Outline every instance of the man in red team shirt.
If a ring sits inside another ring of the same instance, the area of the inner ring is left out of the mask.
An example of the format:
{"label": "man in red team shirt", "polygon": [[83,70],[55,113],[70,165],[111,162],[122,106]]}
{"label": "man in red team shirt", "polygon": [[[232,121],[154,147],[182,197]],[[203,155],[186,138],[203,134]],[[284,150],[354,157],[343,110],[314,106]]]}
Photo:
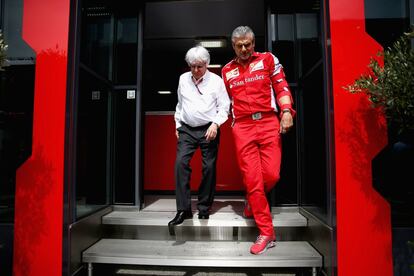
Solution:
{"label": "man in red team shirt", "polygon": [[293,101],[282,66],[274,55],[268,52],[260,53],[254,51],[255,39],[253,31],[247,26],[239,26],[232,32],[232,44],[236,57],[222,68],[222,77],[232,102],[233,124],[232,132],[234,137],[238,161],[242,172],[246,193],[247,202],[243,213],[245,217],[254,217],[260,235],[250,249],[251,254],[261,254],[268,248],[275,246],[276,239],[270,210],[266,195],[274,186],[280,177],[281,151],[281,134],[286,133],[293,125],[293,117],[295,112],[292,108]]}

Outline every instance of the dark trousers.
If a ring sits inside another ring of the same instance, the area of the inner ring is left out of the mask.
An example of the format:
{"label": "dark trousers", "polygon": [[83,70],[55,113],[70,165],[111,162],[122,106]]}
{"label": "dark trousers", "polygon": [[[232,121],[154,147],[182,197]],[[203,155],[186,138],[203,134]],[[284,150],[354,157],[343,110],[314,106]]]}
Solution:
{"label": "dark trousers", "polygon": [[202,178],[198,192],[198,202],[197,207],[199,212],[202,213],[208,212],[213,202],[216,183],[216,163],[220,136],[219,129],[215,139],[208,142],[204,136],[209,126],[193,127],[184,124],[178,129],[179,133],[179,137],[177,145],[177,153],[175,167],[176,189],[176,197],[177,211],[191,211],[191,194],[190,185],[191,171],[190,162],[194,154],[198,147],[200,148],[202,157]]}

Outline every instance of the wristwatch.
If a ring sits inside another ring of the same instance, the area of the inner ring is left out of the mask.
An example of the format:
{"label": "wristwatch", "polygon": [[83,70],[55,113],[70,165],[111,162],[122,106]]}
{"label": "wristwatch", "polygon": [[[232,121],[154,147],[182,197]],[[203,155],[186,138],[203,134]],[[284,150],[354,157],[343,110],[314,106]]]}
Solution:
{"label": "wristwatch", "polygon": [[284,109],[283,108],[282,113],[291,113],[290,109]]}

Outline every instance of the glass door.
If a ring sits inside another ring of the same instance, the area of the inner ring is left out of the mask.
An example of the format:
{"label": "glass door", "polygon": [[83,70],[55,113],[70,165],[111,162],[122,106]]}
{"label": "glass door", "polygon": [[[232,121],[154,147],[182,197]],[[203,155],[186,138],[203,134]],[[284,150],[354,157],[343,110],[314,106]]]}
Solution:
{"label": "glass door", "polygon": [[86,68],[81,68],[79,79],[78,102],[77,123],[76,172],[76,217],[79,218],[89,214],[109,204],[109,179],[108,160],[110,152],[108,135],[110,119],[110,98],[111,86],[109,82]]}
{"label": "glass door", "polygon": [[136,136],[137,100],[138,36],[138,19],[139,9],[123,5],[107,0],[83,0],[82,5],[80,40],[80,57],[76,113],[76,155],[75,168],[76,219],[82,217],[110,204],[123,204],[134,205],[137,199],[136,170],[135,160],[136,154]]}
{"label": "glass door", "polygon": [[[328,169],[327,114],[327,92],[325,87],[326,79],[323,46],[323,20],[320,0],[299,3],[293,2],[276,3],[270,2],[269,26],[269,47],[284,66],[287,78],[293,91],[297,113],[296,120],[296,131],[284,137],[282,179],[281,183],[276,189],[276,201],[287,199],[299,198],[299,204],[316,215],[326,220],[328,215],[328,204],[329,192]],[[292,152],[297,152],[297,157],[293,156]]]}
{"label": "glass door", "polygon": [[125,88],[115,88],[112,95],[112,114],[113,118],[112,123],[112,131],[113,143],[112,141],[113,166],[112,170],[113,204],[124,204],[133,205],[135,201],[135,173],[136,169],[135,157],[136,117],[136,87]]}

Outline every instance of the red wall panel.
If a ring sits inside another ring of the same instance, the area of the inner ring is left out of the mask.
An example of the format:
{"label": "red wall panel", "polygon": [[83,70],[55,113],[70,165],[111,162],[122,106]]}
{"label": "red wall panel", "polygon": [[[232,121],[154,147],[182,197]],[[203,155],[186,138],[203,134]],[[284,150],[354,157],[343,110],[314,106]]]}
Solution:
{"label": "red wall panel", "polygon": [[24,0],[23,39],[36,51],[36,58],[33,127],[33,136],[32,155],[17,171],[15,203],[15,227],[13,269],[15,275],[62,275],[63,178],[66,89],[67,57],[69,14],[69,0]]}
{"label": "red wall panel", "polygon": [[392,262],[390,206],[372,187],[372,175],[371,162],[375,156],[387,143],[386,125],[383,115],[377,110],[372,109],[365,95],[353,95],[345,91],[342,87],[353,82],[361,73],[366,72],[368,63],[371,56],[375,56],[380,47],[365,31],[364,8],[364,0],[332,0],[328,3],[330,7],[330,22],[332,53],[333,96],[334,110],[335,142],[337,213],[337,255],[338,275],[343,276],[355,275],[370,276],[385,276],[393,274]]}
{"label": "red wall panel", "polygon": [[[147,115],[145,118],[145,147],[144,170],[144,190],[164,190],[175,191],[174,165],[176,154],[176,147],[177,139],[175,135],[175,124],[173,115]],[[217,167],[217,191],[240,191],[244,189],[243,186],[241,174],[237,163],[233,139],[229,120],[220,128],[221,134]],[[192,190],[197,191],[201,178],[201,157],[200,150],[197,150],[191,163],[192,170],[191,185]]]}

